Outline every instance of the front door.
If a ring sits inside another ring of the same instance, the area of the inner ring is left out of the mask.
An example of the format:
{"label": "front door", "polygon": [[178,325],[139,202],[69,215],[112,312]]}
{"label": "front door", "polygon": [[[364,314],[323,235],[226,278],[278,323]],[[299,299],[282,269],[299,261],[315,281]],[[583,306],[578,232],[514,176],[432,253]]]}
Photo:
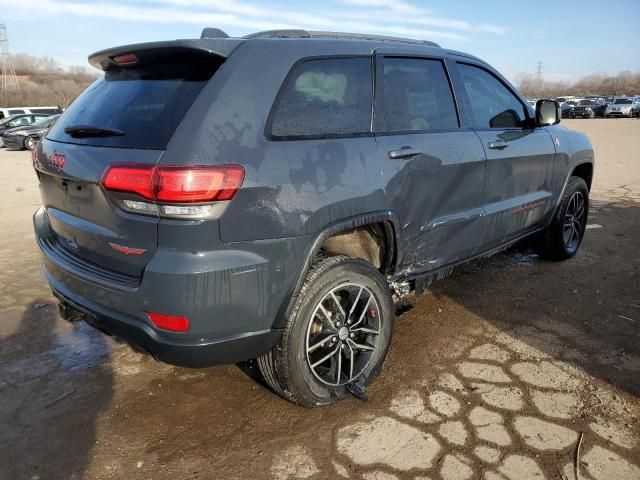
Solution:
{"label": "front door", "polygon": [[545,128],[533,128],[528,108],[503,80],[484,66],[460,61],[457,65],[461,86],[473,118],[474,129],[483,144],[487,160],[483,206],[485,218],[480,250],[486,250],[502,244],[538,227],[553,207],[551,190],[555,158],[555,147],[552,138]]}
{"label": "front door", "polygon": [[412,273],[436,269],[471,256],[477,249],[482,227],[482,197],[484,182],[485,156],[480,142],[472,129],[460,127],[459,117],[444,58],[433,58],[378,55],[376,59],[376,109],[375,120],[376,142],[382,162],[382,172],[387,204],[400,216],[403,259],[401,269]]}

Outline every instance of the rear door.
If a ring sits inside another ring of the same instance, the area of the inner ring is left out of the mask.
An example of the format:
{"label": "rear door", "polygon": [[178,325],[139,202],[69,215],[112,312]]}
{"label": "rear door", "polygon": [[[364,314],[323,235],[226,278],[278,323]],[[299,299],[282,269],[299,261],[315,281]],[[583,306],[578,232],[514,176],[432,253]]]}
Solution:
{"label": "rear door", "polygon": [[388,204],[400,217],[402,228],[400,233],[404,255],[404,264],[420,270],[431,270],[460,260],[472,255],[477,248],[481,230],[482,196],[484,184],[485,156],[478,138],[469,127],[461,126],[455,100],[447,70],[447,59],[440,57],[401,56],[378,54],[376,62],[376,101],[375,128],[377,148],[383,163],[382,171]]}
{"label": "rear door", "polygon": [[472,62],[457,62],[458,74],[454,76],[461,95],[467,103],[473,118],[474,129],[481,141],[487,157],[484,203],[485,219],[480,249],[485,250],[506,242],[538,226],[553,207],[551,190],[555,158],[555,148],[552,138],[544,128],[532,128],[529,110],[506,82],[486,66]]}
{"label": "rear door", "polygon": [[55,247],[79,261],[85,261],[102,268],[132,276],[139,276],[157,248],[157,212],[127,208],[141,199],[130,194],[106,193],[100,185],[100,179],[109,165],[114,163],[157,164],[174,132],[195,99],[221,63],[220,58],[209,55],[190,55],[186,52],[168,57],[156,52],[153,61],[110,69],[80,96],[52,127],[36,155],[42,200],[53,234],[48,240]]}

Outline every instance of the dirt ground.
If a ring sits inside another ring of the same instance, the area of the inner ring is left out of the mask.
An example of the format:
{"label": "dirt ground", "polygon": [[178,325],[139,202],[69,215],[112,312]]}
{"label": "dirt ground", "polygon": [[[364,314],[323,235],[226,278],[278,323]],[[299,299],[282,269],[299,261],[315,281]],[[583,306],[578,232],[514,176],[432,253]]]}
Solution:
{"label": "dirt ground", "polygon": [[171,367],[142,356],[83,325],[70,325],[57,318],[55,303],[40,272],[39,256],[32,235],[31,216],[39,204],[38,188],[28,152],[0,152],[0,479],[23,479],[335,479],[391,480],[396,479],[576,479],[575,468],[580,479],[640,479],[640,206],[640,120],[566,120],[565,126],[587,132],[596,148],[597,163],[588,231],[579,255],[565,263],[544,262],[523,246],[460,269],[421,297],[414,308],[398,318],[392,348],[380,378],[368,389],[369,403],[352,398],[330,407],[307,410],[287,403],[267,390],[256,378],[253,364],[194,370]]}

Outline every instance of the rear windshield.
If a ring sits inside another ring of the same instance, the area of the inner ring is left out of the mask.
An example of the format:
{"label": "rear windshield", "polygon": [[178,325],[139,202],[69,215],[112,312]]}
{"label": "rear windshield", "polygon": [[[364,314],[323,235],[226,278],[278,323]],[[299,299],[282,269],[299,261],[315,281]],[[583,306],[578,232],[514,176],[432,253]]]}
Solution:
{"label": "rear windshield", "polygon": [[[156,149],[165,149],[177,127],[196,98],[223,61],[217,57],[204,57],[200,56],[186,61],[165,61],[150,65],[110,69],[75,100],[47,136],[51,140],[78,144],[113,147]],[[86,136],[72,137],[64,132],[65,126],[84,125],[98,128],[119,130],[125,133],[120,136]]]}

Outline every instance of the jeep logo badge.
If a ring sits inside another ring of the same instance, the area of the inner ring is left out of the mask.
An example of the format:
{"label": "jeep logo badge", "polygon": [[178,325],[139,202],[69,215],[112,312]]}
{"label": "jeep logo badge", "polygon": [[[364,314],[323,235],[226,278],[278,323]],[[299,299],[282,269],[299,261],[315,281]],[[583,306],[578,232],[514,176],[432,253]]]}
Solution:
{"label": "jeep logo badge", "polygon": [[58,154],[54,151],[49,157],[48,159],[48,163],[50,167],[56,168],[60,170],[62,169],[66,161],[66,157],[63,155]]}

